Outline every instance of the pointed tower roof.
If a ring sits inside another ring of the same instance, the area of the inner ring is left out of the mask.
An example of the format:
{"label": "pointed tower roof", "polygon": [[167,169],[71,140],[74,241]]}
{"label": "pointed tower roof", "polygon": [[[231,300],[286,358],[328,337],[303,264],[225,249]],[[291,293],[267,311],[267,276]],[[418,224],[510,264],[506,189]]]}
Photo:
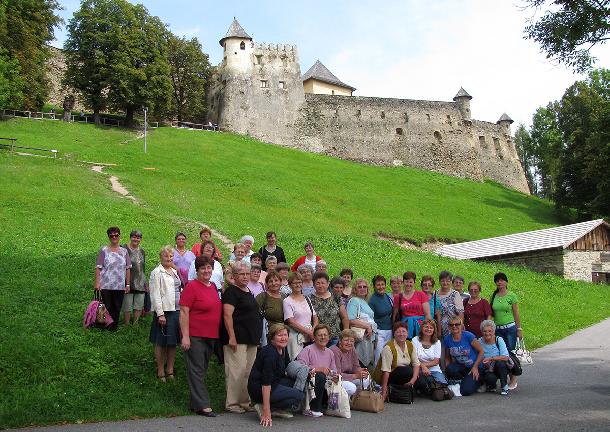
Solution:
{"label": "pointed tower roof", "polygon": [[497,122],[498,125],[501,122],[506,121],[510,123],[511,125],[514,121],[505,113],[504,112]]}
{"label": "pointed tower roof", "polygon": [[314,64],[302,77],[303,82],[309,79],[315,79],[324,82],[336,85],[342,87],[350,89],[350,90],[355,92],[356,88],[344,83],[340,80],[333,74],[318,60]]}
{"label": "pointed tower roof", "polygon": [[457,98],[464,97],[468,98],[469,100],[472,99],[472,96],[468,94],[469,93],[465,91],[463,87],[460,87],[459,91],[458,92],[454,97],[453,100],[455,101]]}
{"label": "pointed tower roof", "polygon": [[247,34],[243,28],[239,23],[235,17],[234,18],[226,34],[219,42],[222,47],[224,41],[229,38],[238,38],[252,40],[252,38]]}

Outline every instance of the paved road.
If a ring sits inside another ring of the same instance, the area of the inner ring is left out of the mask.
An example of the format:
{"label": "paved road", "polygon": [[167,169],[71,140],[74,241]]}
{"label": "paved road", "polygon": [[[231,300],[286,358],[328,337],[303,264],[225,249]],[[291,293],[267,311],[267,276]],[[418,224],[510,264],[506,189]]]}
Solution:
{"label": "paved road", "polygon": [[[580,331],[558,342],[534,352],[535,365],[526,366],[518,388],[507,397],[494,394],[476,394],[470,397],[455,398],[451,401],[441,402],[419,399],[412,405],[387,404],[384,414],[373,414],[353,412],[350,420],[327,417],[313,419],[300,416],[287,420],[275,419],[272,431],[323,431],[342,432],[383,430],[387,432],[405,430],[421,432],[427,430],[443,431],[447,430],[472,432],[478,430],[515,432],[532,430],[549,431],[610,431],[610,318],[600,323]],[[123,432],[157,431],[162,432],[199,432],[203,429],[216,432],[261,430],[254,413],[241,415],[225,414],[215,419],[209,419],[196,416],[59,426],[30,429],[20,429],[40,432]]]}

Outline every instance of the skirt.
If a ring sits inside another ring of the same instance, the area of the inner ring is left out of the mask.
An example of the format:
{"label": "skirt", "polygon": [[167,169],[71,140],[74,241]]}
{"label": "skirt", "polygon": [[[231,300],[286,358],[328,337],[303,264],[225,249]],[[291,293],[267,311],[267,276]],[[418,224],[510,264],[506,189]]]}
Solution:
{"label": "skirt", "polygon": [[160,346],[168,346],[172,347],[177,345],[180,341],[179,311],[164,311],[164,315],[166,318],[166,325],[162,326],[159,324],[157,314],[154,313],[150,332],[149,341],[154,344]]}

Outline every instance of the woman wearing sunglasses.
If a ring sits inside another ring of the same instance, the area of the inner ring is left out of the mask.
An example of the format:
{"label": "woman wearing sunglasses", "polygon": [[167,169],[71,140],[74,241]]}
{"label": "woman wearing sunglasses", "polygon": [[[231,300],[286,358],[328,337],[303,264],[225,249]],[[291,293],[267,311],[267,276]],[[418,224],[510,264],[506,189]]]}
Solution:
{"label": "woman wearing sunglasses", "polygon": [[462,396],[469,396],[476,392],[480,383],[479,366],[483,359],[484,351],[475,335],[470,332],[463,330],[463,323],[461,317],[455,316],[449,320],[448,327],[450,333],[444,338],[445,354],[445,373],[448,380],[460,380],[460,392]]}
{"label": "woman wearing sunglasses", "polygon": [[125,293],[130,292],[130,271],[132,264],[127,250],[119,246],[120,238],[120,229],[117,227],[110,227],[107,231],[109,241],[109,245],[101,247],[96,260],[95,285],[95,289],[101,292],[103,302],[108,312],[113,320],[113,324],[107,328],[111,330],[116,330],[119,320],[119,316]]}

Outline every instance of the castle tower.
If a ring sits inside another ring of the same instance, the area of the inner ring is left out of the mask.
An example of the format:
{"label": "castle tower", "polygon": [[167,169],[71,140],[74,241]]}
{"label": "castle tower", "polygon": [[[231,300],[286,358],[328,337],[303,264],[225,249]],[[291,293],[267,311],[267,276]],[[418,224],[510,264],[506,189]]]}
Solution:
{"label": "castle tower", "polygon": [[505,113],[502,114],[502,115],[496,123],[497,124],[503,128],[506,134],[510,136],[511,134],[510,126],[514,121]]}
{"label": "castle tower", "polygon": [[458,92],[453,98],[453,99],[457,104],[462,117],[466,121],[471,121],[470,101],[473,97],[470,95],[461,87]]}
{"label": "castle tower", "polygon": [[235,17],[226,34],[219,42],[224,50],[223,66],[229,71],[236,72],[247,72],[251,70],[252,64],[251,57],[253,49],[252,39],[238,22]]}

